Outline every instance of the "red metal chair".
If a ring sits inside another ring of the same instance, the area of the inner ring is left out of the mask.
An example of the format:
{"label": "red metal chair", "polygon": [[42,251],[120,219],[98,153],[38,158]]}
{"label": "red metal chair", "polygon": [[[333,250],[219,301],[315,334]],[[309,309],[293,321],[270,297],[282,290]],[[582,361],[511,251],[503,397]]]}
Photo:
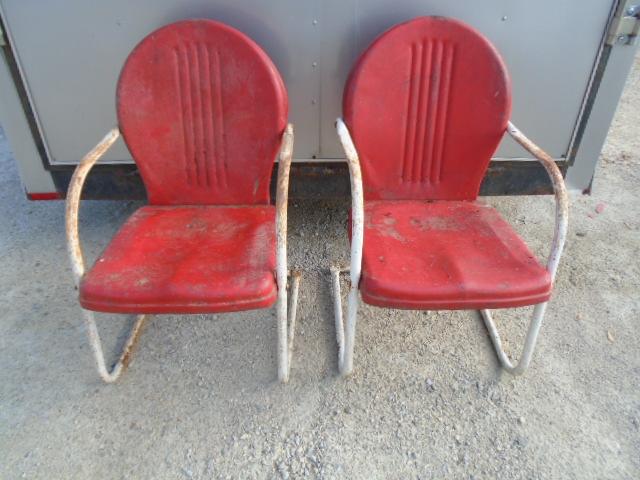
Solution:
{"label": "red metal chair", "polygon": [[[104,382],[115,382],[126,366],[147,314],[211,313],[266,308],[277,302],[278,332],[278,379],[288,381],[300,274],[292,273],[291,305],[287,307],[287,272],[286,243],[288,182],[293,144],[293,127],[287,124],[288,101],[285,86],[275,66],[261,48],[244,34],[219,22],[208,20],[186,20],[166,26],[150,34],[131,52],[122,70],[117,87],[118,125],[82,160],[73,175],[68,193],[66,220],[69,253],[98,370]],[[134,158],[146,188],[149,204],[136,211],[125,223],[90,270],[86,272],[78,235],[78,212],[82,186],[91,168],[121,134]],[[134,314],[139,315],[121,355],[112,369],[107,369],[92,311]],[[276,207],[270,204],[269,191],[272,168],[279,150],[279,159]]]}
{"label": "red metal chair", "polygon": [[[356,63],[345,88],[343,104],[344,122],[339,119],[336,126],[349,163],[352,193],[351,269],[331,268],[341,374],[351,373],[359,290],[365,303],[384,307],[427,310],[454,309],[480,309],[502,366],[512,374],[521,374],[529,364],[556,272],[567,231],[568,203],[562,175],[554,161],[510,124],[511,96],[509,75],[497,51],[485,37],[460,21],[437,17],[423,17],[395,26],[377,38]],[[556,201],[555,235],[546,268],[540,264],[526,245],[494,209],[476,201],[487,165],[506,131],[541,162],[552,180]],[[489,309],[516,307],[536,304],[520,361],[515,367],[504,352]],[[339,273],[351,270],[345,328],[343,324]]]}

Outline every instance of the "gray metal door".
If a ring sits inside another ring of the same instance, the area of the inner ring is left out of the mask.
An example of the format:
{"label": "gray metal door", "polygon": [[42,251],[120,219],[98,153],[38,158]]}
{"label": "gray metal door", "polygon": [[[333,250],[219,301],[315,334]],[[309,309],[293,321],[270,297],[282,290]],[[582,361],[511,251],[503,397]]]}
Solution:
{"label": "gray metal door", "polygon": [[[600,0],[584,0],[578,4],[567,0],[540,0],[536,2],[515,2],[511,0],[460,1],[430,0],[224,0],[150,0],[95,2],[83,0],[0,0],[0,6],[52,164],[75,163],[115,122],[114,90],[120,69],[127,55],[139,40],[156,28],[179,19],[201,17],[217,19],[240,29],[262,45],[281,71],[290,94],[290,117],[296,126],[295,158],[304,160],[343,158],[333,128],[334,119],[340,115],[342,89],[350,67],[361,51],[379,34],[394,24],[419,15],[441,15],[459,18],[483,32],[502,53],[512,75],[514,99],[513,120],[556,158],[561,158],[567,153],[613,2]],[[497,153],[496,158],[527,158],[523,151],[506,139]],[[120,144],[105,157],[110,162],[131,161],[124,144]]]}

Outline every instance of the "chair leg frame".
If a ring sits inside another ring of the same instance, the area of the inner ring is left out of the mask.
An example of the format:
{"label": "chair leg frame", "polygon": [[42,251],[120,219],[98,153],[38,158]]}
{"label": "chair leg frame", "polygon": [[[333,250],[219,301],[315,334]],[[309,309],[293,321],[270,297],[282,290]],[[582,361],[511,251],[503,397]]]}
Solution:
{"label": "chair leg frame", "polygon": [[340,273],[350,273],[350,268],[342,268],[334,265],[330,270],[332,281],[332,288],[334,304],[334,310],[336,337],[338,348],[338,366],[340,374],[344,376],[350,375],[353,370],[353,358],[355,342],[355,335],[357,319],[357,313],[359,305],[359,293],[357,285],[350,284],[347,302],[346,325],[343,320],[343,312],[340,279]]}
{"label": "chair leg frame", "polygon": [[[353,369],[353,357],[357,311],[359,302],[358,287],[360,276],[364,235],[363,234],[364,211],[362,179],[357,151],[347,127],[339,118],[336,123],[337,132],[346,155],[350,172],[352,199],[351,267],[348,269],[335,266],[331,268],[333,298],[338,350],[339,370],[342,375],[349,375]],[[550,252],[547,262],[547,270],[550,274],[553,284],[568,231],[568,197],[561,172],[553,159],[508,121],[507,131],[511,137],[534,156],[543,165],[553,185],[556,204],[555,229]],[[490,310],[483,308],[480,312],[487,329],[501,366],[508,372],[514,375],[521,375],[527,368],[531,360],[548,302],[535,305],[520,359],[515,366],[502,347],[502,343]],[[340,282],[340,273],[351,272],[351,283],[348,297],[346,326],[343,321],[343,315]]]}
{"label": "chair leg frame", "polygon": [[95,321],[94,312],[83,309],[85,323],[89,340],[95,359],[99,375],[105,383],[112,383],[117,380],[128,366],[131,360],[133,352],[141,333],[143,327],[148,317],[147,315],[138,315],[118,359],[110,369],[107,369],[105,361],[100,336]]}
{"label": "chair leg frame", "polygon": [[[352,202],[351,251],[350,268],[331,267],[334,304],[334,310],[338,348],[338,363],[340,374],[346,376],[352,373],[358,308],[359,304],[359,284],[360,280],[364,235],[364,199],[361,170],[358,155],[347,127],[341,119],[337,119],[336,126],[338,134],[347,158],[350,175]],[[339,276],[341,272],[348,272],[350,276],[350,283],[347,304],[346,325],[343,321],[342,302]]]}
{"label": "chair leg frame", "polygon": [[[77,289],[85,272],[85,264],[79,236],[78,217],[82,188],[91,169],[99,159],[113,144],[119,137],[120,133],[117,127],[111,130],[81,161],[73,174],[67,194],[65,223],[67,238],[67,248]],[[139,338],[147,316],[142,314],[138,316],[129,334],[128,338],[118,359],[111,369],[107,369],[99,333],[96,325],[94,312],[83,309],[85,324],[89,340],[94,356],[99,374],[104,382],[109,383],[116,381],[127,367],[131,360],[134,348]]]}
{"label": "chair leg frame", "polygon": [[[278,379],[283,383],[287,383],[289,379],[290,369],[291,366],[297,313],[297,306],[299,287],[301,276],[301,272],[297,271],[292,271],[288,277],[289,281],[288,284],[278,290],[277,320],[278,354]],[[291,293],[288,299],[288,293]]]}
{"label": "chair leg frame", "polygon": [[[507,131],[512,138],[535,157],[544,167],[552,183],[556,205],[555,226],[551,249],[547,261],[547,270],[550,274],[553,285],[566,239],[568,227],[568,196],[562,175],[554,160],[543,150],[527,137],[512,123],[508,122]],[[531,361],[548,302],[535,305],[529,325],[519,362],[514,365],[504,350],[498,331],[490,310],[482,309],[480,313],[487,329],[499,361],[503,369],[514,376],[522,375],[528,367]]]}
{"label": "chair leg frame", "polygon": [[545,302],[535,305],[528,328],[522,352],[518,363],[514,365],[503,348],[500,336],[490,310],[484,309],[479,311],[487,329],[501,366],[509,373],[517,377],[525,372],[531,361],[539,333],[547,306],[547,302]]}

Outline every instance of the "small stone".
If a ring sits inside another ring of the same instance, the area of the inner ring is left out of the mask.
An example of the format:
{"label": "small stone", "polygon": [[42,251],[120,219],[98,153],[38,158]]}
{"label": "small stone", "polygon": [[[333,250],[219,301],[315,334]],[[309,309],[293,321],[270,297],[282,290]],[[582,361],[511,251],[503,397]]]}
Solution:
{"label": "small stone", "polygon": [[519,436],[514,439],[513,443],[513,447],[522,449],[527,447],[528,443],[528,442],[527,438]]}
{"label": "small stone", "polygon": [[576,322],[577,321],[579,321],[583,320],[583,315],[581,313],[577,313],[575,317]]}
{"label": "small stone", "polygon": [[193,478],[193,471],[189,469],[183,467],[182,470],[186,477],[191,478]]}
{"label": "small stone", "polygon": [[576,236],[581,237],[585,237],[587,235],[586,232],[582,231],[577,231],[576,234]]}
{"label": "small stone", "polygon": [[526,421],[524,417],[523,418],[522,416],[518,418],[518,423],[522,425],[525,424]]}
{"label": "small stone", "polygon": [[435,386],[433,380],[429,378],[425,381],[427,390],[432,391],[436,390],[435,389]]}
{"label": "small stone", "polygon": [[344,413],[347,414],[351,414],[352,412],[352,410],[350,406],[348,406],[344,408]]}
{"label": "small stone", "polygon": [[613,343],[615,342],[615,338],[611,330],[608,330],[607,333],[607,338],[609,342]]}

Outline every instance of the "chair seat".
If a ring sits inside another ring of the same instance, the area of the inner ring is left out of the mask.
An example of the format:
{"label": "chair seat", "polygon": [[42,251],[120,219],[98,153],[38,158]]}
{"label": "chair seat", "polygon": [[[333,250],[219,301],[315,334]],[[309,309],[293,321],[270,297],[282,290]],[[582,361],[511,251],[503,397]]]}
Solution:
{"label": "chair seat", "polygon": [[105,312],[124,313],[210,313],[253,309],[271,306],[276,301],[277,289],[274,275],[275,265],[275,207],[269,206],[225,207],[207,206],[145,206],[134,213],[125,223],[91,269],[83,278],[80,285],[80,303],[86,309]]}
{"label": "chair seat", "polygon": [[360,288],[363,301],[373,305],[396,308],[415,309],[472,309],[513,307],[529,305],[547,301],[551,292],[551,277],[521,239],[493,208],[476,202],[466,201],[371,201],[365,203],[365,220],[363,262]]}

